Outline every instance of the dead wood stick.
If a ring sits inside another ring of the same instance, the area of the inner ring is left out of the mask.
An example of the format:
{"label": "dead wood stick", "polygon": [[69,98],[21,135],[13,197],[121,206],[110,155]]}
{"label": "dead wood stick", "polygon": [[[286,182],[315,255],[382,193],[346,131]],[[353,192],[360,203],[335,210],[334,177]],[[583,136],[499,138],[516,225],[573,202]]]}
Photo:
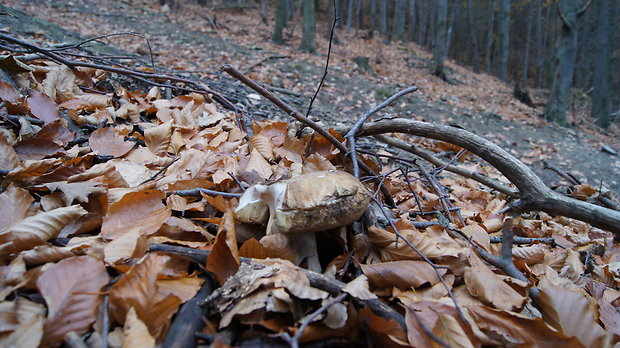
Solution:
{"label": "dead wood stick", "polygon": [[[292,117],[303,124],[311,128],[326,139],[339,150],[342,154],[346,154],[349,150],[339,140],[326,130],[315,122],[303,115],[276,96],[271,92],[243,74],[231,65],[227,64],[222,67],[222,70],[254,90]],[[381,189],[387,204],[394,207],[394,203],[389,192],[385,186],[381,185]],[[369,175],[376,176],[377,174],[361,160],[358,160],[359,167]]]}
{"label": "dead wood stick", "polygon": [[195,188],[197,189],[185,190],[170,191],[169,194],[173,194],[181,196],[202,197],[201,193],[211,196],[220,196],[228,198],[238,198],[243,195],[240,193],[233,193],[217,191],[208,189],[200,188]]}
{"label": "dead wood stick", "polygon": [[444,195],[437,182],[431,176],[427,169],[422,165],[416,163],[421,173],[427,180],[432,189],[435,191],[439,198],[440,203],[442,207],[444,215],[451,223],[455,223],[450,210],[451,207],[448,206],[447,199],[446,195]]}
{"label": "dead wood stick", "polygon": [[515,198],[519,198],[519,193],[507,187],[498,181],[456,165],[449,164],[438,158],[429,152],[419,148],[413,144],[385,135],[375,135],[374,138],[389,145],[402,149],[422,158],[431,163],[439,167],[445,167],[446,170],[462,176],[476,181],[486,186],[496,190],[509,196]]}
{"label": "dead wood stick", "polygon": [[[152,244],[148,247],[150,252],[164,252],[184,256],[199,264],[205,264],[210,251],[163,244]],[[308,279],[311,286],[325,291],[335,297],[341,294],[343,288],[346,284],[335,279],[327,277],[323,275],[306,269],[300,268]],[[378,299],[362,300],[352,297],[353,301],[358,305],[366,305],[375,313],[389,320],[395,320],[406,331],[406,323],[403,316]],[[251,263],[253,259],[241,257],[240,261],[244,263]]]}
{"label": "dead wood stick", "polygon": [[194,297],[182,305],[175,318],[163,344],[162,348],[171,348],[196,347],[196,338],[195,333],[200,331],[205,323],[203,319],[208,307],[198,305],[202,302],[213,292],[213,285],[209,278],[205,280],[200,289]]}
{"label": "dead wood stick", "polygon": [[518,211],[531,211],[538,210],[553,215],[560,215],[586,222],[596,227],[612,232],[620,237],[620,212],[563,196],[548,188],[540,178],[527,166],[499,146],[473,133],[456,127],[405,119],[393,119],[374,123],[363,126],[358,135],[363,136],[397,132],[420,136],[448,142],[457,145],[470,151],[488,162],[501,172],[506,178],[518,188],[521,198],[510,207]]}
{"label": "dead wood stick", "polygon": [[574,185],[578,185],[581,184],[580,180],[571,174],[561,169],[553,163],[547,160],[543,160],[543,165],[545,169],[549,169],[568,181],[570,183]]}

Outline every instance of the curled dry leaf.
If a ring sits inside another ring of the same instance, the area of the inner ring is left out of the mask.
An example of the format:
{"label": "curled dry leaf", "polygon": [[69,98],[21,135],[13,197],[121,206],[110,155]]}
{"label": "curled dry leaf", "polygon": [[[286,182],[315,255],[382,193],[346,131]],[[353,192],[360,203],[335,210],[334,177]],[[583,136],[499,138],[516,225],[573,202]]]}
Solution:
{"label": "curled dry leaf", "polygon": [[60,117],[58,105],[47,96],[43,94],[36,91],[31,91],[27,99],[28,104],[31,114],[42,121],[47,124],[56,120]]}
{"label": "curled dry leaf", "polygon": [[[372,246],[378,253],[383,262],[405,260],[418,260],[422,258],[408,245],[402,241],[396,242],[397,236],[392,232],[387,231],[376,226],[371,226],[368,230],[368,239]],[[430,258],[436,258],[446,256],[457,256],[460,251],[459,249],[451,248],[446,250],[439,247],[438,243],[432,238],[417,230],[399,230],[400,234],[405,238],[423,254]]]}
{"label": "curled dry leaf", "polygon": [[37,287],[48,305],[48,312],[44,337],[45,341],[50,344],[62,341],[67,333],[73,331],[79,334],[85,333],[96,318],[96,314],[102,299],[100,292],[101,288],[108,283],[109,277],[102,262],[88,256],[80,256],[63,260],[46,268],[37,280]]}
{"label": "curled dry leaf", "polygon": [[160,335],[162,330],[181,304],[181,300],[177,296],[169,294],[163,297],[157,284],[158,274],[163,271],[167,257],[153,254],[148,254],[143,260],[134,266],[115,284],[111,287],[109,292],[110,296],[111,312],[112,316],[119,322],[124,323],[127,314],[133,306],[139,319],[145,323],[149,328],[149,332],[156,338]]}
{"label": "curled dry leaf", "polygon": [[479,298],[486,303],[500,309],[511,310],[515,310],[522,307],[528,298],[522,295],[505,282],[496,274],[491,271],[476,254],[470,252],[469,257],[470,267],[465,270],[464,275],[465,283],[469,292],[474,296]]}
{"label": "curled dry leaf", "polygon": [[34,200],[27,190],[13,186],[15,185],[10,185],[5,191],[0,194],[0,230],[17,222],[27,217],[30,206]]}
{"label": "curled dry leaf", "polygon": [[274,147],[270,139],[263,135],[259,134],[252,135],[249,140],[250,146],[251,151],[255,149],[264,159],[270,162],[274,161],[274,155],[273,151]]}
{"label": "curled dry leaf", "polygon": [[165,206],[162,201],[165,197],[165,193],[157,190],[144,190],[146,191],[131,192],[127,193],[117,202],[111,206],[103,220],[101,228],[101,237],[108,239],[115,239],[127,232],[130,225],[139,228],[141,232],[146,235],[153,234],[168,220],[171,215],[171,211],[169,207]]}
{"label": "curled dry leaf", "polygon": [[124,140],[123,136],[115,129],[111,127],[106,127],[93,131],[89,139],[90,146],[94,153],[101,155],[107,155],[117,157],[124,155],[132,149],[135,144],[132,142]]}
{"label": "curled dry leaf", "polygon": [[2,321],[3,335],[0,336],[0,346],[5,347],[27,348],[32,347],[39,347],[43,334],[43,330],[45,319],[45,308],[43,305],[29,301],[22,297],[12,302],[4,302],[0,303],[2,314]]}
{"label": "curled dry leaf", "polygon": [[132,306],[126,317],[123,332],[124,335],[122,348],[151,348],[155,346],[156,340],[149,332],[148,328],[138,317],[134,308]]}
{"label": "curled dry leaf", "polygon": [[[401,289],[406,289],[417,288],[425,284],[433,285],[441,281],[440,280],[431,265],[424,261],[392,261],[366,265],[362,264],[361,266],[363,273],[367,276],[370,283],[374,288],[390,289],[394,287]],[[448,271],[445,269],[440,269],[439,274],[443,276]]]}
{"label": "curled dry leaf", "polygon": [[172,122],[166,122],[162,124],[154,127],[148,128],[144,131],[144,140],[147,147],[153,153],[157,155],[165,154],[171,142],[172,130]]}
{"label": "curled dry leaf", "polygon": [[590,297],[582,289],[570,289],[553,284],[547,277],[543,277],[540,281],[538,285],[540,292],[537,299],[544,319],[560,332],[568,336],[574,336],[586,347],[606,347],[609,343],[609,336],[598,323],[598,314],[594,300],[590,302]]}
{"label": "curled dry leaf", "polygon": [[88,212],[81,207],[80,205],[60,208],[38,214],[24,219],[13,225],[7,227],[0,231],[0,245],[7,245],[11,242],[11,247],[7,249],[3,249],[3,253],[15,252],[29,249],[37,245],[43,244],[50,239],[56,237],[65,226]]}

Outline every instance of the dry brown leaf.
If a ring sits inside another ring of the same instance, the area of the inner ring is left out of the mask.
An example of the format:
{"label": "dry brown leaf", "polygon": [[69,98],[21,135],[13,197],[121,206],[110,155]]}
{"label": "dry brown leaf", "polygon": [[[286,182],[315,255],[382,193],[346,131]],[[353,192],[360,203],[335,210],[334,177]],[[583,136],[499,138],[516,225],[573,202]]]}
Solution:
{"label": "dry brown leaf", "polygon": [[19,158],[13,147],[9,145],[6,137],[1,135],[0,136],[0,167],[6,170],[12,170],[19,166],[20,162]]}
{"label": "dry brown leaf", "polygon": [[75,182],[86,181],[91,180],[98,177],[104,177],[108,188],[125,188],[129,186],[120,173],[118,172],[113,164],[109,162],[98,164],[93,166],[86,171],[82,173],[74,175],[68,178],[66,181],[70,183]]}
{"label": "dry brown leaf", "polygon": [[[368,230],[368,238],[372,247],[376,249],[384,262],[404,260],[419,260],[421,258],[408,244],[401,240],[396,245],[396,235],[392,232],[390,232],[372,225]],[[461,251],[454,248],[444,249],[440,248],[438,244],[435,240],[423,233],[416,230],[399,230],[400,234],[405,238],[423,254],[431,259],[446,256],[456,256]]]}
{"label": "dry brown leaf", "polygon": [[438,313],[438,319],[433,330],[432,330],[434,334],[451,347],[473,348],[474,346],[456,318],[454,316],[443,313]]}
{"label": "dry brown leaf", "polygon": [[[440,281],[432,266],[424,261],[394,261],[365,265],[361,265],[362,271],[368,278],[371,285],[376,288],[390,288],[395,287],[401,289],[417,288],[425,284],[434,285]],[[439,274],[443,276],[448,271],[444,268],[438,270]]]}
{"label": "dry brown leaf", "polygon": [[490,238],[488,232],[480,225],[482,224],[474,223],[461,228],[461,231],[471,238],[473,242],[474,242],[487,251],[490,251]]}
{"label": "dry brown leaf", "polygon": [[503,345],[512,345],[541,348],[554,348],[558,347],[569,348],[579,348],[583,347],[575,337],[568,337],[561,333],[554,330],[545,324],[543,320],[539,318],[529,318],[505,311],[493,309],[483,306],[467,306],[467,310],[475,323],[483,332],[500,340]]}
{"label": "dry brown leaf", "polygon": [[259,174],[262,179],[267,180],[272,176],[273,172],[271,166],[256,149],[253,149],[250,155],[249,161],[247,163],[245,170],[248,171],[254,171]]}
{"label": "dry brown leaf", "polygon": [[512,249],[512,254],[515,259],[520,260],[524,262],[529,265],[532,265],[543,261],[546,254],[550,251],[551,247],[546,244],[538,243],[540,244],[536,244],[524,246],[517,246],[515,245]]}
{"label": "dry brown leaf", "polygon": [[182,277],[184,278],[172,279],[161,279],[157,281],[157,284],[161,298],[171,294],[179,297],[182,302],[188,301],[194,297],[200,288],[204,280],[196,277]]}
{"label": "dry brown leaf", "polygon": [[142,257],[148,248],[148,245],[145,238],[141,232],[139,226],[131,229],[127,232],[121,235],[107,244],[104,249],[105,261],[108,264],[112,264],[122,263],[131,259]]}
{"label": "dry brown leaf", "polygon": [[101,288],[108,283],[109,277],[102,262],[88,256],[80,256],[63,260],[46,268],[37,280],[37,287],[48,305],[48,313],[45,327],[44,340],[49,344],[62,341],[67,333],[73,331],[80,335],[87,331],[96,318],[96,314],[102,299],[100,292]]}
{"label": "dry brown leaf", "polygon": [[598,323],[598,314],[594,303],[588,297],[584,290],[575,290],[558,286],[552,283],[547,277],[543,277],[539,282],[538,287],[540,292],[537,298],[544,319],[551,325],[559,331],[568,336],[574,336],[586,347],[606,347],[609,343],[609,338],[607,334]]}
{"label": "dry brown leaf", "polygon": [[58,165],[62,162],[60,159],[52,158],[48,159],[32,161],[28,160],[24,161],[18,166],[12,169],[5,177],[5,181],[10,182],[18,182],[22,181],[26,182],[30,182],[49,171],[52,168]]}
{"label": "dry brown leaf", "polygon": [[111,127],[105,127],[92,132],[89,141],[90,146],[94,153],[101,155],[107,155],[117,157],[124,155],[132,149],[135,144],[132,142],[124,140],[123,136],[121,136],[117,130]]}
{"label": "dry brown leaf", "polygon": [[255,150],[267,161],[272,162],[274,159],[274,152],[273,154],[274,147],[270,139],[263,135],[259,134],[255,134],[249,138],[250,147],[250,151]]}
{"label": "dry brown leaf", "polygon": [[224,215],[216,236],[216,241],[210,254],[207,260],[206,269],[213,273],[216,277],[220,285],[224,284],[227,278],[236,273],[240,265],[239,252],[237,248],[235,228],[235,220],[233,211],[230,207]]}
{"label": "dry brown leaf", "polygon": [[469,292],[474,296],[479,298],[486,303],[500,309],[510,310],[514,310],[522,307],[527,299],[527,298],[516,291],[509,285],[505,282],[497,275],[490,270],[488,266],[483,263],[476,254],[470,251],[469,258],[471,266],[465,270],[464,277],[465,283]]}
{"label": "dry brown leaf", "polygon": [[115,284],[109,290],[112,316],[121,323],[123,323],[130,309],[134,307],[138,317],[142,321],[149,327],[149,331],[153,336],[157,338],[168,323],[173,314],[177,311],[181,303],[179,298],[171,294],[163,298],[159,291],[157,283],[158,274],[163,271],[166,264],[167,257],[154,254],[148,254],[142,261],[134,266]]}
{"label": "dry brown leaf", "polygon": [[21,256],[26,264],[31,267],[44,264],[50,262],[56,262],[71,257],[81,255],[80,249],[75,249],[72,247],[59,247],[46,244],[39,245],[31,249],[20,252],[19,256]]}
{"label": "dry brown leaf", "polygon": [[135,227],[139,228],[141,233],[148,235],[155,233],[169,218],[171,214],[170,208],[165,206],[162,201],[165,197],[165,193],[157,190],[144,190],[146,191],[131,192],[126,194],[117,202],[111,206],[103,220],[101,228],[101,237],[108,239],[115,239],[127,232],[129,227]]}
{"label": "dry brown leaf", "polygon": [[69,68],[63,65],[60,65],[48,71],[45,78],[42,83],[43,92],[55,102],[63,102],[74,97],[76,90],[79,91],[77,87],[74,74]]}
{"label": "dry brown leaf", "polygon": [[138,317],[134,308],[132,306],[127,315],[123,329],[123,335],[124,333],[122,348],[151,348],[155,346],[156,340],[149,332],[148,328]]}
{"label": "dry brown leaf", "polygon": [[15,252],[29,249],[37,245],[43,244],[50,239],[56,237],[65,226],[88,212],[80,206],[76,205],[74,206],[59,208],[48,212],[44,212],[24,219],[0,231],[0,245],[11,243],[11,248],[7,250],[3,250],[3,252]]}
{"label": "dry brown leaf", "polygon": [[20,101],[20,95],[18,92],[9,82],[5,81],[0,81],[0,100],[7,103],[16,104]]}
{"label": "dry brown leaf", "polygon": [[[43,336],[43,329],[45,317],[45,307],[40,304],[32,302],[20,297],[18,300],[9,304],[12,308],[9,309],[17,320],[19,325],[13,330],[3,330],[3,335],[0,335],[0,346],[5,347],[25,348],[38,347]],[[10,334],[6,331],[12,331]]]}
{"label": "dry brown leaf", "polygon": [[4,192],[0,194],[0,230],[17,222],[27,217],[30,207],[34,200],[27,190],[13,186],[15,185],[10,185]]}
{"label": "dry brown leaf", "polygon": [[366,325],[373,335],[374,336],[378,334],[377,341],[381,343],[380,347],[394,347],[409,346],[407,339],[407,334],[395,319],[386,319],[376,314],[366,306],[358,311],[360,317],[366,324]]}
{"label": "dry brown leaf", "polygon": [[363,300],[375,299],[378,297],[374,293],[370,291],[367,277],[364,275],[360,275],[350,282],[345,285],[342,289],[342,291],[347,293],[356,298]]}
{"label": "dry brown leaf", "polygon": [[172,130],[172,122],[166,122],[158,126],[145,129],[144,134],[144,140],[147,147],[153,153],[157,155],[165,154],[171,142]]}

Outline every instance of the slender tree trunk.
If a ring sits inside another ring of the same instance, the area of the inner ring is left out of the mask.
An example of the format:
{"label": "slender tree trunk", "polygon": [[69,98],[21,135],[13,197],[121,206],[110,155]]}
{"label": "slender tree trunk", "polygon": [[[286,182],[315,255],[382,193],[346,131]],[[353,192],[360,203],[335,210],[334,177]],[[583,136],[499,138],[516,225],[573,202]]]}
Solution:
{"label": "slender tree trunk", "polygon": [[526,17],[527,15],[526,24],[526,35],[524,53],[523,75],[522,80],[523,78],[523,86],[526,87],[528,86],[529,70],[530,48],[531,44],[532,18],[531,11],[532,13],[532,7],[529,1],[526,8]]}
{"label": "slender tree trunk", "polygon": [[492,57],[494,40],[493,36],[494,30],[495,4],[495,0],[490,0],[488,10],[488,18],[487,33],[485,53],[485,57],[486,71],[488,74],[492,74],[493,61]]}
{"label": "slender tree trunk", "polygon": [[415,8],[416,6],[416,0],[410,0],[409,3],[408,24],[408,40],[410,41],[414,41],[415,39],[415,30],[416,22],[415,18],[416,12]]}
{"label": "slender tree trunk", "polygon": [[509,53],[509,49],[510,7],[510,0],[500,0],[500,8],[498,16],[498,26],[499,48],[499,55],[498,64],[499,62],[498,77],[506,82],[507,79],[507,74]]}
{"label": "slender tree trunk", "polygon": [[360,29],[362,25],[362,0],[358,0],[357,2],[356,9],[356,35],[358,34]]}
{"label": "slender tree trunk", "polygon": [[446,56],[449,53],[452,45],[453,37],[453,32],[454,24],[456,20],[457,14],[464,12],[459,10],[459,6],[463,3],[461,2],[453,2],[451,6],[448,2],[450,16],[449,17],[447,33],[446,42]]}
{"label": "slender tree trunk", "polygon": [[434,48],[433,51],[432,66],[433,74],[445,80],[446,78],[444,63],[447,50],[446,51],[447,39],[447,9],[448,4],[447,0],[437,0],[437,7],[436,12],[437,16],[435,30]]}
{"label": "slender tree trunk", "polygon": [[315,40],[315,28],[316,24],[315,19],[315,0],[303,0],[303,28],[302,41],[300,46],[300,50],[311,53],[316,53],[317,50]]}
{"label": "slender tree trunk", "polygon": [[394,13],[392,30],[393,34],[393,39],[399,41],[403,41],[404,37],[403,36],[404,32],[405,18],[405,4],[406,6],[405,0],[395,0]]}
{"label": "slender tree trunk", "polygon": [[275,23],[274,32],[272,38],[273,41],[278,44],[283,44],[283,37],[282,33],[283,31],[286,13],[285,12],[285,0],[276,0],[276,6]]}
{"label": "slender tree trunk", "polygon": [[376,5],[376,0],[371,0],[370,7],[370,29],[371,35],[375,36],[374,35],[375,30],[376,32],[376,10],[377,12]]}
{"label": "slender tree trunk", "polygon": [[469,31],[469,59],[475,73],[480,73],[480,57],[476,22],[475,18],[475,14],[473,8],[472,0],[467,0],[467,12]]}
{"label": "slender tree trunk", "polygon": [[559,14],[561,21],[561,32],[558,41],[557,50],[554,67],[554,73],[551,91],[547,105],[545,109],[545,119],[556,122],[562,125],[566,125],[566,114],[575,65],[577,40],[577,19],[580,2],[579,0],[564,0],[559,3]]}
{"label": "slender tree trunk", "polygon": [[596,124],[606,129],[611,124],[611,97],[610,93],[611,75],[611,62],[612,54],[610,54],[610,37],[609,22],[610,0],[600,0],[596,5],[598,12],[596,16],[598,25],[596,36],[596,55],[593,85],[592,101],[591,116],[597,120]]}
{"label": "slender tree trunk", "polygon": [[[287,22],[292,18],[293,14],[293,0],[284,0],[284,11],[285,13],[284,26],[286,26]],[[278,1],[280,0],[275,0]]]}
{"label": "slender tree trunk", "polygon": [[350,33],[351,26],[352,24],[353,14],[353,10],[354,0],[348,0],[346,24],[346,32],[347,34]]}
{"label": "slender tree trunk", "polygon": [[555,39],[559,20],[554,15],[559,11],[556,3],[552,2],[547,7],[545,16],[547,25],[544,43],[546,50],[546,57],[544,71],[544,78],[543,87],[549,87],[553,82],[554,65],[555,61],[556,51]]}
{"label": "slender tree trunk", "polygon": [[426,46],[426,35],[428,19],[428,2],[423,0],[417,3],[419,4],[418,11],[418,22],[419,26],[417,43],[421,46]]}
{"label": "slender tree trunk", "polygon": [[543,36],[542,5],[542,0],[536,0],[536,30],[535,34],[536,54],[536,60],[535,64],[536,68],[535,84],[536,88],[542,88],[543,70],[544,61],[543,42]]}
{"label": "slender tree trunk", "polygon": [[380,5],[380,31],[386,42],[389,42],[388,28],[387,21],[387,0],[381,0]]}

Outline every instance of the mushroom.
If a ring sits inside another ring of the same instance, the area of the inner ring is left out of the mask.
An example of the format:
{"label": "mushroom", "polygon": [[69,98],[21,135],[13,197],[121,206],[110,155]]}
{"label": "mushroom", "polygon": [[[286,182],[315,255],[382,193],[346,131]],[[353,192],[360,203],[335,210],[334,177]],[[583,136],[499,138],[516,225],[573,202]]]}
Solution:
{"label": "mushroom", "polygon": [[315,233],[351,224],[365,212],[372,197],[363,184],[353,176],[345,171],[326,171],[312,172],[287,180],[283,180],[267,185],[257,184],[247,189],[240,199],[238,207],[235,211],[237,218],[240,222],[267,224],[266,235],[281,233],[285,236],[298,264],[307,259],[309,269],[320,272],[321,268],[317,254]]}

